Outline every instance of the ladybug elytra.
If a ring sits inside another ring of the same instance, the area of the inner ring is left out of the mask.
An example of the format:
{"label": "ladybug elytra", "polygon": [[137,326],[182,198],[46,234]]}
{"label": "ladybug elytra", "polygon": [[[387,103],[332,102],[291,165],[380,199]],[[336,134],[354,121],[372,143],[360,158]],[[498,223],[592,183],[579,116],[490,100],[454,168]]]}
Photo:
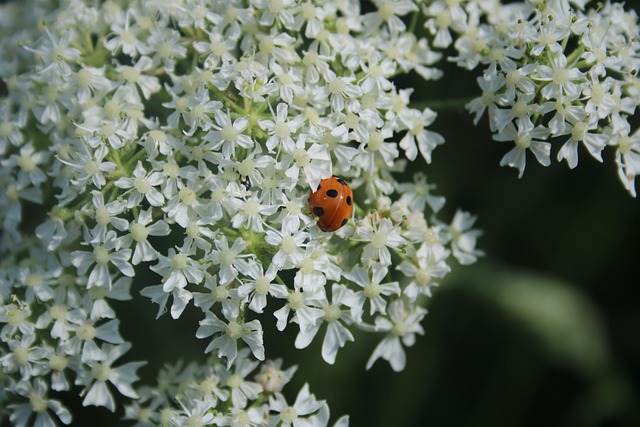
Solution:
{"label": "ladybug elytra", "polygon": [[344,226],[352,215],[353,207],[353,192],[347,183],[341,178],[334,176],[321,181],[316,191],[310,193],[309,200],[309,205],[312,216],[317,219],[317,225],[322,231],[329,232],[334,231]]}

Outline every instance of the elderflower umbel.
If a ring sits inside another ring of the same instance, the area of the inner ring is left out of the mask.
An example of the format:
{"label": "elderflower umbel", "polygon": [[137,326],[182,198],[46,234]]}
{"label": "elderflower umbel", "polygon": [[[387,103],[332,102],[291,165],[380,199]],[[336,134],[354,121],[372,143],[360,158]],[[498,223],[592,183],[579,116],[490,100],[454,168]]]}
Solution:
{"label": "elderflower umbel", "polygon": [[[436,216],[445,202],[423,173],[404,183],[398,181],[409,160],[430,163],[443,137],[428,129],[438,116],[433,110],[411,106],[412,88],[398,90],[393,78],[413,71],[428,80],[443,75],[433,65],[442,56],[430,49],[430,41],[413,34],[421,15],[439,14],[426,22],[442,46],[447,44],[447,34],[469,27],[452,18],[467,17],[458,6],[449,14],[438,1],[429,7],[407,0],[375,1],[372,10],[362,15],[359,2],[260,0],[242,3],[225,0],[96,2],[74,0],[59,3],[26,1],[0,4],[0,68],[4,84],[0,102],[0,276],[0,358],[3,368],[0,401],[17,423],[34,412],[43,420],[71,421],[67,410],[43,392],[50,388],[78,393],[86,404],[116,410],[126,400],[125,417],[142,425],[329,425],[329,408],[304,386],[291,406],[279,392],[293,373],[266,362],[254,383],[249,377],[269,354],[262,332],[264,322],[297,329],[296,348],[322,338],[322,358],[332,364],[357,327],[382,339],[371,359],[386,358],[397,371],[405,366],[404,350],[421,331],[425,300],[454,262],[471,263],[479,256],[472,216],[458,213],[450,226]],[[133,345],[122,337],[117,302],[131,299],[130,290],[141,288],[140,294],[175,319],[190,309],[202,317],[195,337],[206,340],[210,361],[164,368],[154,389],[136,383],[140,362],[115,363]],[[545,91],[545,104],[561,95],[568,105],[554,135],[599,148],[595,125],[611,116],[623,121],[632,109],[619,85],[595,75],[609,97],[589,103],[590,118],[570,112],[574,93],[596,99],[600,89],[588,89],[570,73]],[[338,232],[321,232],[309,212],[307,197],[332,175],[342,176],[354,190],[353,214]],[[549,75],[526,69],[521,82],[500,77],[501,67],[513,67],[522,57],[511,51],[493,57],[488,91],[508,90],[511,97],[525,103],[524,93]],[[634,137],[620,138],[618,162],[626,177],[636,175]],[[476,114],[509,107],[503,94],[485,97]],[[628,66],[598,55],[581,57],[598,70]],[[554,45],[548,49],[557,67],[572,68],[579,54],[562,56]],[[600,46],[578,22],[572,35],[584,35],[584,46]],[[505,120],[518,120],[533,112],[512,107]],[[135,286],[145,270],[155,282]],[[340,418],[335,425],[345,427],[348,418]],[[531,147],[543,138],[532,134]],[[542,11],[534,26],[546,20]],[[611,106],[619,95],[621,108]]]}
{"label": "elderflower umbel", "polygon": [[[530,151],[541,165],[548,166],[551,162],[551,150],[558,161],[566,160],[570,168],[577,167],[580,151],[585,150],[599,162],[603,162],[602,152],[606,149],[620,150],[621,137],[631,123],[640,101],[637,91],[640,47],[636,41],[640,35],[637,15],[633,10],[625,11],[623,3],[603,2],[588,8],[580,0],[525,1],[507,5],[496,2],[464,0],[451,7],[446,1],[437,0],[424,10],[428,18],[425,26],[433,32],[439,27],[434,46],[446,48],[454,39],[448,29],[454,30],[457,55],[451,59],[467,69],[482,68],[483,76],[478,79],[482,95],[467,104],[468,110],[474,114],[476,123],[486,110],[495,141],[515,143],[499,163],[517,168],[521,178],[526,164],[526,152]],[[635,196],[634,181],[639,169],[629,160],[615,161],[622,184]],[[455,22],[451,19],[454,15],[460,17]]]}

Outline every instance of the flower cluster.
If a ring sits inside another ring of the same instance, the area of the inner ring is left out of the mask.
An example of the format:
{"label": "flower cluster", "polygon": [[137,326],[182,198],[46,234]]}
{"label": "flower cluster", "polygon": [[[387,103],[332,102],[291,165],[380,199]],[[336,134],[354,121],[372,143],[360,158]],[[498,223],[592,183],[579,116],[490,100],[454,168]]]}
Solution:
{"label": "flower cluster", "polygon": [[[257,365],[247,357],[264,360],[263,323],[271,320],[280,331],[297,324],[296,348],[304,348],[322,334],[322,356],[329,364],[353,337],[353,328],[381,335],[367,366],[383,357],[396,371],[405,368],[404,346],[411,346],[422,329],[425,299],[450,269],[452,258],[469,265],[480,255],[473,216],[459,210],[449,224],[435,216],[445,203],[422,173],[406,184],[396,181],[411,160],[431,161],[432,151],[445,140],[427,128],[436,118],[434,111],[410,107],[411,89],[398,90],[392,80],[397,74],[415,72],[427,80],[441,76],[431,65],[441,57],[406,27],[407,14],[420,15],[418,6],[407,0],[377,2],[373,12],[362,13],[358,1],[213,0],[102,2],[71,0],[60,5],[30,0],[0,5],[0,74],[5,86],[0,108],[0,323],[1,400],[15,425],[26,425],[34,413],[47,426],[53,413],[65,424],[71,416],[61,403],[47,397],[47,390],[70,390],[79,385],[85,404],[116,408],[113,387],[124,397],[141,400],[126,412],[141,425],[166,422],[177,425],[327,425],[328,411],[303,388],[294,406],[288,406],[264,371],[266,385],[242,381]],[[158,386],[164,393],[133,386],[140,363],[113,364],[132,345],[122,337],[113,301],[130,300],[132,287],[158,305],[158,317],[167,311],[176,319],[189,307],[202,315],[196,337],[208,340],[207,352],[213,352],[221,361],[202,367],[189,366]],[[354,216],[336,233],[321,232],[310,215],[307,199],[324,178],[342,175],[355,191]],[[145,268],[157,273],[158,283],[140,290],[134,277]],[[171,380],[190,379],[192,386],[173,392]],[[179,395],[180,409],[162,412]],[[263,315],[269,305],[276,318]]]}
{"label": "flower cluster", "polygon": [[[141,387],[139,399],[126,406],[124,419],[134,422],[136,427],[151,426],[202,426],[206,425],[225,426],[326,426],[329,422],[329,410],[326,402],[317,400],[305,384],[299,392],[293,404],[289,404],[282,393],[284,386],[288,383],[295,371],[295,367],[283,370],[280,361],[261,363],[251,359],[248,349],[244,349],[239,354],[233,370],[229,370],[215,359],[203,366],[196,363],[169,365],[160,372],[157,384],[153,387]],[[344,427],[348,426],[348,416],[342,416],[332,427]]]}
{"label": "flower cluster", "polygon": [[547,166],[551,163],[552,145],[557,147],[557,161],[565,160],[570,168],[577,167],[579,146],[601,163],[603,150],[607,147],[613,150],[619,176],[626,189],[635,197],[635,178],[640,172],[640,134],[632,119],[640,102],[640,81],[637,74],[640,69],[640,28],[635,11],[625,11],[621,3],[605,2],[585,11],[585,1],[575,0],[573,8],[568,0],[527,1],[503,5],[494,1],[460,1],[449,7],[449,2],[437,0],[424,9],[428,19],[425,26],[434,34],[434,46],[445,47],[454,42],[458,54],[451,59],[461,66],[470,69],[481,67],[484,74],[477,80],[483,94],[466,105],[477,123],[486,110],[495,140],[513,142],[514,146],[505,154],[500,163],[519,169],[520,178],[525,168],[527,151],[531,152],[540,164]]}

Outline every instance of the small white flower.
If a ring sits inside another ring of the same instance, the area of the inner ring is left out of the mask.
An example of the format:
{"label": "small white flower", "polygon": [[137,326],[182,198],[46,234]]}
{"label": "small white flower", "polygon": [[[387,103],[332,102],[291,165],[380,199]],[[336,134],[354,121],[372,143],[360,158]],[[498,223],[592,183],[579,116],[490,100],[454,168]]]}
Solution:
{"label": "small white flower", "polygon": [[130,25],[130,15],[128,11],[125,15],[120,14],[118,19],[114,21],[111,27],[113,37],[104,41],[104,47],[114,53],[120,48],[124,54],[132,57],[146,53],[146,46],[139,38],[140,28],[134,25]]}
{"label": "small white flower", "polygon": [[451,246],[453,255],[461,264],[466,265],[474,263],[478,256],[483,256],[484,252],[480,250],[476,249],[476,242],[478,237],[483,234],[480,230],[472,228],[477,218],[466,211],[457,210],[452,220],[448,230],[451,236]]}
{"label": "small white flower", "polygon": [[262,268],[257,264],[244,261],[239,261],[240,268],[244,275],[250,277],[250,279],[242,279],[242,285],[237,288],[238,298],[246,298],[249,302],[249,308],[256,313],[262,313],[267,304],[267,295],[277,298],[283,299],[288,297],[288,292],[287,287],[281,284],[272,283],[277,275],[278,271],[274,264],[270,265],[267,271],[263,272]]}
{"label": "small white flower", "polygon": [[361,318],[364,304],[369,300],[369,315],[373,315],[377,312],[384,314],[386,311],[386,301],[385,297],[392,295],[400,295],[400,287],[397,281],[381,283],[388,274],[388,268],[379,264],[374,264],[371,269],[367,269],[360,267],[354,267],[350,272],[345,273],[345,277],[363,289],[358,291],[354,295],[355,302],[352,310],[354,319],[359,322]]}
{"label": "small white flower", "polygon": [[424,331],[420,323],[426,314],[426,310],[420,307],[407,307],[402,300],[396,300],[390,304],[388,310],[389,318],[378,316],[375,323],[375,329],[378,331],[387,332],[387,334],[375,348],[367,363],[366,367],[368,370],[379,357],[388,361],[394,371],[398,372],[403,370],[406,364],[406,355],[402,345],[411,346],[415,343],[415,334],[423,335]]}
{"label": "small white flower", "polygon": [[210,253],[209,257],[213,263],[219,267],[219,271],[218,273],[220,285],[225,286],[233,281],[238,276],[238,269],[240,265],[240,261],[249,254],[241,255],[244,250],[247,246],[247,242],[240,237],[235,240],[231,248],[229,248],[228,242],[226,236],[222,235],[221,237],[215,240],[215,244],[216,248]]}
{"label": "small white flower", "polygon": [[323,407],[325,401],[320,401],[316,400],[315,396],[309,392],[309,388],[306,383],[299,392],[293,405],[289,406],[282,394],[277,393],[269,398],[269,409],[277,413],[273,421],[274,425],[280,425],[283,427],[305,427],[311,425],[307,419],[303,418],[315,413]]}
{"label": "small white flower", "polygon": [[282,269],[292,268],[300,265],[303,260],[303,250],[306,245],[306,240],[310,237],[308,232],[299,229],[299,221],[289,217],[284,219],[282,223],[282,227],[281,231],[273,230],[268,230],[265,236],[265,240],[268,244],[278,247],[278,251],[274,255],[272,261],[275,265]]}
{"label": "small white flower", "polygon": [[[37,378],[34,382],[24,381],[19,382],[13,389],[16,394],[21,396],[29,401],[26,403],[14,403],[7,405],[11,412],[9,419],[13,426],[17,427],[36,426],[52,426],[56,424],[51,411],[59,421],[67,425],[71,423],[72,418],[70,413],[66,407],[64,407],[60,401],[48,398],[47,392],[49,387],[43,379]],[[34,414],[36,419],[31,419]]]}
{"label": "small white flower", "polygon": [[593,130],[597,130],[597,123],[593,121],[577,121],[579,122],[569,123],[564,133],[571,136],[560,149],[557,156],[558,161],[566,160],[570,168],[575,168],[578,163],[578,146],[581,142],[589,153],[597,160],[602,162],[601,152],[605,147],[608,140],[607,135],[588,131]]}
{"label": "small white flower", "polygon": [[548,55],[549,65],[539,65],[536,73],[537,75],[531,78],[539,81],[548,82],[541,90],[541,93],[545,99],[561,99],[566,96],[571,99],[577,98],[581,91],[581,85],[579,82],[583,80],[584,76],[582,72],[572,64],[568,64],[567,57],[562,53]]}
{"label": "small white flower", "polygon": [[511,123],[500,133],[494,134],[493,138],[498,141],[514,141],[516,146],[504,155],[500,162],[501,166],[507,165],[518,169],[519,173],[518,177],[521,178],[524,172],[526,161],[526,151],[530,150],[541,165],[545,166],[549,166],[550,162],[551,143],[546,142],[550,134],[549,130],[541,125],[534,128],[532,123],[527,121],[518,121],[518,129]]}
{"label": "small white flower", "polygon": [[130,398],[135,398],[139,397],[131,384],[139,379],[136,374],[137,370],[147,362],[130,362],[120,366],[114,367],[114,362],[130,349],[131,343],[126,343],[119,345],[111,345],[107,344],[103,345],[103,350],[106,355],[104,359],[98,362],[90,363],[90,370],[81,370],[76,380],[76,384],[84,386],[81,396],[84,397],[83,402],[83,406],[102,406],[112,411],[115,411],[115,400],[111,392],[108,387],[109,382],[117,389],[119,393]]}
{"label": "small white flower", "polygon": [[443,278],[451,269],[446,263],[446,259],[450,253],[441,246],[437,245],[430,246],[423,243],[417,251],[413,250],[409,259],[403,261],[398,265],[397,270],[405,274],[411,281],[403,288],[403,294],[407,296],[411,302],[415,302],[420,295],[425,295],[431,298],[431,289],[439,285],[433,279]]}
{"label": "small white flower", "polygon": [[170,248],[166,257],[159,253],[159,258],[158,263],[152,266],[151,269],[163,277],[163,288],[165,292],[169,292],[175,288],[182,288],[186,287],[187,283],[192,283],[196,284],[201,283],[204,278],[204,267],[192,258],[191,254],[183,252]]}
{"label": "small white flower", "polygon": [[45,73],[49,71],[54,71],[62,76],[68,76],[71,72],[71,68],[67,62],[71,62],[76,60],[80,57],[81,53],[77,48],[68,47],[72,40],[72,32],[63,32],[60,38],[51,32],[48,26],[44,25],[44,29],[47,37],[43,35],[39,42],[40,45],[37,49],[25,46],[26,49],[37,55],[44,65],[38,72]]}
{"label": "small white flower", "polygon": [[264,360],[264,348],[262,338],[262,326],[258,320],[254,320],[246,323],[239,318],[233,319],[226,323],[219,319],[212,312],[206,312],[206,318],[200,321],[200,326],[196,333],[196,337],[200,339],[215,336],[205,350],[206,354],[216,349],[218,357],[224,357],[227,361],[227,370],[232,366],[238,354],[237,346],[237,342],[240,338],[250,347],[253,354],[258,360]]}
{"label": "small white flower", "polygon": [[138,162],[133,172],[133,177],[123,177],[118,179],[114,184],[118,187],[129,191],[124,193],[129,195],[127,202],[127,207],[131,208],[135,206],[139,206],[143,199],[146,199],[149,204],[153,206],[162,206],[164,202],[164,196],[155,187],[160,185],[163,181],[163,177],[161,172],[155,172],[147,173],[142,162]]}
{"label": "small white flower", "polygon": [[[327,328],[322,347],[322,356],[325,361],[330,364],[334,363],[339,349],[345,346],[347,341],[354,341],[354,337],[345,325],[350,325],[353,321],[350,309],[355,305],[354,292],[343,285],[333,284],[331,294],[331,302],[319,293],[310,302],[323,311],[323,317],[314,324],[308,327],[303,328],[301,323],[301,329],[295,340],[295,344],[296,348],[305,348],[310,344],[317,334],[322,324],[326,322]],[[341,306],[348,306],[350,310],[343,310]]]}
{"label": "small white flower", "polygon": [[170,234],[170,230],[169,225],[163,220],[159,220],[153,223],[153,209],[148,210],[140,211],[137,218],[127,225],[129,233],[125,235],[121,238],[122,247],[127,248],[134,244],[133,254],[131,261],[133,265],[137,265],[141,262],[145,262],[152,261],[158,258],[158,251],[152,246],[148,240],[148,236],[166,236]]}
{"label": "small white flower", "polygon": [[386,266],[391,265],[391,255],[389,248],[394,249],[398,249],[407,242],[401,235],[398,227],[393,225],[390,219],[386,218],[382,218],[379,222],[369,221],[363,221],[357,226],[355,239],[361,241],[368,242],[364,248],[362,257],[364,262],[367,262],[379,260],[381,264]]}
{"label": "small white flower", "polygon": [[290,119],[288,115],[288,105],[284,103],[277,104],[275,115],[273,114],[275,120],[261,120],[259,123],[260,127],[268,132],[269,136],[265,144],[269,152],[273,152],[277,146],[279,152],[281,148],[284,152],[290,153],[295,150],[295,144],[292,135],[296,133],[302,125],[305,117],[299,114]]}
{"label": "small white flower", "polygon": [[236,146],[248,149],[254,147],[254,141],[247,135],[243,133],[249,125],[249,121],[247,117],[241,116],[232,121],[228,113],[224,113],[220,110],[213,111],[216,123],[211,125],[212,130],[202,138],[210,143],[204,146],[214,150],[220,150],[225,158],[230,159],[235,156]]}
{"label": "small white flower", "polygon": [[132,252],[130,249],[119,249],[120,243],[114,231],[110,231],[106,233],[105,240],[92,243],[93,249],[91,252],[81,251],[74,251],[71,255],[71,262],[77,269],[79,275],[83,275],[91,269],[88,277],[87,286],[89,288],[96,286],[110,289],[112,282],[112,276],[109,270],[109,265],[113,265],[116,269],[126,276],[130,277],[134,277],[134,270],[132,266],[129,262]]}

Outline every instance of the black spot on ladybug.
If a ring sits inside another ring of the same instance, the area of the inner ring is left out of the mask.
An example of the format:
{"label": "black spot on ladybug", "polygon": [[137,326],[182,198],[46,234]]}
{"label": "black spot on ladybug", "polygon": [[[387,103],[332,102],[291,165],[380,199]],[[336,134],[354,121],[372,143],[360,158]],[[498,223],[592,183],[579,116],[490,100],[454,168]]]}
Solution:
{"label": "black spot on ladybug", "polygon": [[341,223],[341,227],[345,225],[348,221],[348,219],[344,218],[346,219],[343,219]]}
{"label": "black spot on ladybug", "polygon": [[313,211],[314,216],[319,217],[321,217],[323,214],[324,216],[324,209],[321,207],[315,207],[314,206]]}
{"label": "black spot on ladybug", "polygon": [[338,197],[338,191],[334,189],[329,189],[326,194],[327,194],[328,197],[334,198]]}
{"label": "black spot on ladybug", "polygon": [[252,185],[249,177],[247,176],[248,177],[243,177],[241,180],[241,184],[244,186],[247,191],[249,191]]}
{"label": "black spot on ladybug", "polygon": [[347,205],[351,206],[352,205],[352,201],[351,196],[347,196],[346,201]]}
{"label": "black spot on ladybug", "polygon": [[336,178],[336,179],[339,183],[343,185],[347,185],[345,181],[343,180],[345,179],[340,178]]}
{"label": "black spot on ladybug", "polygon": [[316,192],[320,190],[321,188],[321,184],[319,184],[317,189]]}

